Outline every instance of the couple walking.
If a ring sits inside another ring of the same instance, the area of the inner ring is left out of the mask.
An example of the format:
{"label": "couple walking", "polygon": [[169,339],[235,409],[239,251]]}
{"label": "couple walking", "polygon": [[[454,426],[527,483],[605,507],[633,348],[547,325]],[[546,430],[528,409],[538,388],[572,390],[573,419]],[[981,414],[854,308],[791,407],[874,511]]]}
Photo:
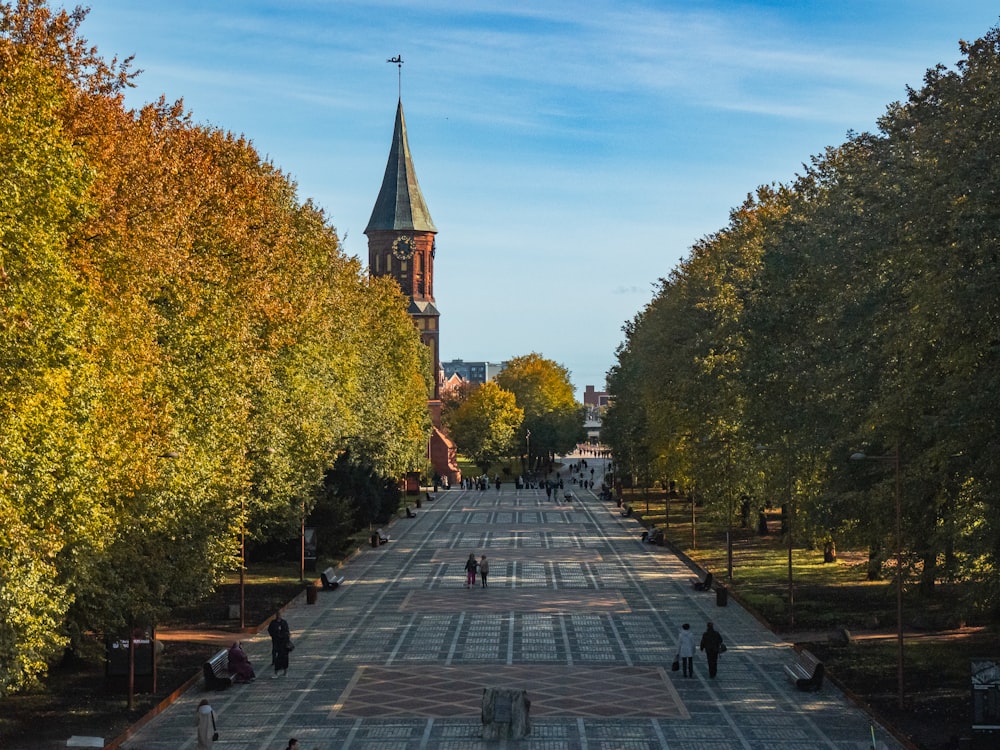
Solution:
{"label": "couple walking", "polygon": [[[708,622],[706,628],[699,645],[700,650],[705,652],[708,664],[710,678],[716,678],[719,654],[726,650],[721,634],[715,630],[712,622]],[[680,662],[684,677],[693,677],[693,659],[695,652],[694,635],[688,623],[684,623],[678,637],[678,650],[675,663]]]}
{"label": "couple walking", "polygon": [[470,553],[469,557],[465,564],[466,578],[465,588],[475,587],[477,570],[481,579],[481,587],[488,587],[487,581],[489,570],[489,563],[484,553],[477,563],[474,553]]}

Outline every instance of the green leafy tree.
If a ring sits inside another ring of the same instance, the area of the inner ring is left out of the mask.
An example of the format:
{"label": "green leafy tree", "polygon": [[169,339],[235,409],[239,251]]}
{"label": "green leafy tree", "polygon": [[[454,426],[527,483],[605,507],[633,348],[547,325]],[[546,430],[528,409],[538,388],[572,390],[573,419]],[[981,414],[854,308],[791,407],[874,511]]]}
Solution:
{"label": "green leafy tree", "polygon": [[492,381],[478,385],[458,407],[446,412],[446,422],[450,433],[461,453],[471,458],[484,473],[499,460],[509,457],[515,449],[518,431],[524,418],[524,410],[517,405],[515,396]]}
{"label": "green leafy tree", "polygon": [[505,368],[496,378],[496,384],[515,395],[517,406],[524,410],[524,432],[530,431],[530,447],[529,466],[534,467],[533,457],[537,456],[548,462],[557,454],[569,452],[577,443],[585,439],[583,406],[575,401],[573,388],[568,369],[536,353],[512,358]]}
{"label": "green leafy tree", "polygon": [[66,241],[87,210],[86,192],[92,175],[58,119],[64,100],[59,81],[36,56],[0,35],[0,161],[5,167],[0,186],[0,428],[0,694],[32,685],[46,668],[46,657],[65,642],[60,624],[73,597],[56,561],[64,545],[96,535],[104,519],[88,511],[85,481],[96,468],[87,456],[86,440],[76,426],[86,413],[82,313],[87,303],[64,250]]}

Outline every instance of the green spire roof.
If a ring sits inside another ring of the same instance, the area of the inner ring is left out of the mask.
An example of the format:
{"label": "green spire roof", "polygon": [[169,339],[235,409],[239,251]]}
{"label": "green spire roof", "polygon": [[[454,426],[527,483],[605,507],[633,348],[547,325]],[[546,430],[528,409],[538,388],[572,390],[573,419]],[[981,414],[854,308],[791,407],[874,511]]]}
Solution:
{"label": "green spire roof", "polygon": [[403,230],[437,232],[422,195],[411,159],[401,101],[398,101],[392,144],[381,188],[365,233],[373,231],[396,231]]}

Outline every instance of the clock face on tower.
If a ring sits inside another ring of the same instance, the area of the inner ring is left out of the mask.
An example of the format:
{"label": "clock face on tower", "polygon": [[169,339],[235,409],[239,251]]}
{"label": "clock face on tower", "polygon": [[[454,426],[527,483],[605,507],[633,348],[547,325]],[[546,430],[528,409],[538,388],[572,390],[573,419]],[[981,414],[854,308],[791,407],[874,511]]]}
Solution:
{"label": "clock face on tower", "polygon": [[413,255],[415,250],[413,238],[405,235],[401,235],[394,240],[391,247],[392,254],[399,260],[409,260]]}

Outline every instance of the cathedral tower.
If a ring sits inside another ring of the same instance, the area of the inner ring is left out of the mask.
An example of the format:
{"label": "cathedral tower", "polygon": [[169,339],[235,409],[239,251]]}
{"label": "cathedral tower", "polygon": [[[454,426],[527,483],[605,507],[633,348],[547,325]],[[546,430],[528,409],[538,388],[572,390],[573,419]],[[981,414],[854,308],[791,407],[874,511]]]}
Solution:
{"label": "cathedral tower", "polygon": [[418,330],[422,341],[431,350],[433,390],[429,405],[434,431],[431,438],[430,458],[437,474],[456,482],[460,477],[455,459],[455,447],[444,431],[441,423],[439,333],[439,314],[433,292],[436,229],[421,192],[411,158],[401,100],[398,101],[390,151],[380,191],[365,232],[369,247],[369,273],[374,276],[392,276],[409,299],[408,311]]}

